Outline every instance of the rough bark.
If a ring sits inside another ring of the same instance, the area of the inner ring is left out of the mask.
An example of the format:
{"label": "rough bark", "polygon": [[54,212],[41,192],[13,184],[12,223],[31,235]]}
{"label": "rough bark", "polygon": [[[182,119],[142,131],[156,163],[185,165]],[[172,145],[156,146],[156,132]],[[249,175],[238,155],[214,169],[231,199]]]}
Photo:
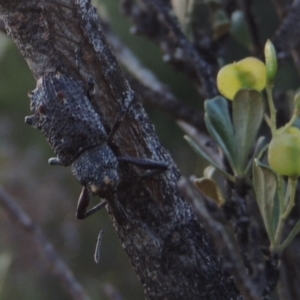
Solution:
{"label": "rough bark", "polygon": [[131,90],[116,61],[105,41],[96,12],[88,0],[75,0],[45,1],[29,0],[25,1],[13,0],[0,0],[0,15],[3,19],[8,33],[15,41],[36,79],[50,71],[59,71],[77,78],[85,84],[87,91],[91,77],[95,83],[95,95],[91,100],[95,108],[105,121],[107,129],[111,127],[121,107],[126,101],[129,94],[134,98],[131,108],[115,136],[111,146],[116,156],[131,156],[141,158],[149,158],[170,163],[169,170],[153,178],[143,179],[138,176],[140,170],[125,163],[120,164],[118,171],[121,179],[117,195],[117,203],[113,203],[112,199],[108,199],[108,211],[112,218],[114,225],[123,247],[127,253],[136,272],[144,286],[147,299],[202,299],[211,300],[242,299],[232,279],[222,271],[221,263],[204,228],[198,223],[190,206],[179,193],[177,184],[180,174],[168,152],[162,148],[154,132],[154,128],[144,111],[136,94]]}

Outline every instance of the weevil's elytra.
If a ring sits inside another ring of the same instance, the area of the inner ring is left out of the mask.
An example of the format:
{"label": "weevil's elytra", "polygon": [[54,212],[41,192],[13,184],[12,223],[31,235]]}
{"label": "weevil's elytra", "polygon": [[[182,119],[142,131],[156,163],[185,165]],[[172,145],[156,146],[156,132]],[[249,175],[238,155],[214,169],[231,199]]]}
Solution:
{"label": "weevil's elytra", "polygon": [[66,100],[66,99],[65,95],[63,91],[58,91],[56,97],[57,95],[57,99],[60,101],[65,102]]}
{"label": "weevil's elytra", "polygon": [[42,115],[45,115],[45,109],[44,105],[40,105],[38,108],[38,113]]}
{"label": "weevil's elytra", "polygon": [[57,155],[62,165],[67,166],[71,164],[80,154],[84,150],[106,142],[106,133],[99,116],[95,111],[90,102],[80,82],[73,79],[62,74],[50,72],[43,76],[37,83],[37,88],[29,94],[31,101],[31,109],[35,114],[29,118],[27,117],[26,122],[31,124],[34,128],[40,128],[48,141]]}

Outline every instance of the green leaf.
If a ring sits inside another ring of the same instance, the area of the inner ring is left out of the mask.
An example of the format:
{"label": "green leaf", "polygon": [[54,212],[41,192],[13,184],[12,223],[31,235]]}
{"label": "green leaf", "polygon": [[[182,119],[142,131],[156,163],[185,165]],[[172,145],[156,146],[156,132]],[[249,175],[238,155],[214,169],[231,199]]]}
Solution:
{"label": "green leaf", "polygon": [[226,172],[216,163],[210,158],[207,154],[204,149],[203,149],[197,144],[193,141],[193,139],[186,135],[184,137],[195,152],[201,156],[213,166],[221,172],[224,176],[226,178],[229,180],[234,182],[235,180],[235,178],[231,175]]}
{"label": "green leaf", "polygon": [[239,173],[237,162],[237,150],[233,127],[231,121],[229,114],[228,107],[228,102],[222,96],[218,96],[210,100],[205,100],[205,120],[206,126],[210,134],[216,141],[219,146],[223,151],[231,167],[235,174]]}
{"label": "green leaf", "polygon": [[245,174],[247,174],[250,172],[254,159],[256,158],[259,160],[263,156],[265,152],[268,148],[268,144],[265,144],[265,142],[266,138],[262,136],[258,138],[254,148],[252,157],[251,158],[248,162],[247,166],[245,170]]}
{"label": "green leaf", "polygon": [[263,118],[264,108],[262,96],[260,92],[253,90],[245,89],[241,89],[236,95],[233,101],[233,121],[238,152],[238,164],[243,172],[246,168],[250,152],[255,142],[256,137],[261,124]]}
{"label": "green leaf", "polygon": [[279,246],[278,251],[281,252],[292,242],[295,237],[300,231],[300,219],[295,225],[291,231],[288,236],[283,243]]}
{"label": "green leaf", "polygon": [[[279,201],[278,189],[274,199],[274,204],[272,220],[272,229],[274,233],[274,237],[278,226],[280,214],[280,205]],[[277,187],[279,184],[277,180],[277,182]],[[278,178],[277,179],[278,181]]]}
{"label": "green leaf", "polygon": [[276,192],[277,187],[277,183],[276,176],[273,171],[269,168],[259,163],[258,159],[254,159],[253,168],[252,170],[253,174],[253,184],[256,196],[256,199],[263,219],[266,230],[272,243],[274,240],[273,221],[274,200]]}

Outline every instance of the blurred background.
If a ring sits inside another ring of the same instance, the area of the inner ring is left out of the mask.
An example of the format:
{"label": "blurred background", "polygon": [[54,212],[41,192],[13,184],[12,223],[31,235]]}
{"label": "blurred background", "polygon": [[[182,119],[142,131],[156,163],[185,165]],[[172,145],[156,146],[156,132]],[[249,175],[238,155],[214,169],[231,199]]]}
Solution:
{"label": "blurred background", "polygon": [[[108,289],[113,288],[122,295],[122,299],[135,300],[144,298],[142,288],[114,231],[105,210],[101,211],[85,221],[78,221],[75,217],[76,204],[81,188],[72,176],[68,168],[48,166],[47,160],[53,153],[41,133],[24,124],[24,117],[30,115],[28,91],[35,88],[35,81],[19,52],[11,40],[1,33],[0,38],[0,183],[11,195],[17,199],[19,204],[44,231],[47,237],[72,270],[78,280],[92,299],[113,299],[108,296]],[[37,249],[33,247],[30,238],[14,224],[0,207],[0,300],[26,299],[69,299],[60,282],[47,269]],[[168,85],[177,98],[199,110],[203,109],[203,100],[186,77],[176,72],[169,66],[163,62],[160,50],[147,39],[130,33],[130,24],[121,14],[118,0],[98,0],[98,9],[106,15],[114,31],[144,64],[148,68],[154,72],[160,80]],[[145,104],[163,145],[169,150],[184,176],[201,175],[205,164],[195,155],[182,138],[183,134],[169,115]],[[254,4],[255,14],[260,26],[261,43],[273,36],[278,24],[278,20],[271,0],[267,1],[255,0]],[[296,89],[299,85],[299,77],[290,60],[280,65],[276,87],[284,91]],[[223,62],[231,62],[249,55],[249,51],[238,38],[229,38],[224,53]],[[98,232],[104,229],[99,265],[95,263],[93,258]],[[202,1],[198,1],[199,11],[205,7]],[[99,199],[94,197],[91,203],[96,204]],[[176,0],[180,4],[186,0]]]}

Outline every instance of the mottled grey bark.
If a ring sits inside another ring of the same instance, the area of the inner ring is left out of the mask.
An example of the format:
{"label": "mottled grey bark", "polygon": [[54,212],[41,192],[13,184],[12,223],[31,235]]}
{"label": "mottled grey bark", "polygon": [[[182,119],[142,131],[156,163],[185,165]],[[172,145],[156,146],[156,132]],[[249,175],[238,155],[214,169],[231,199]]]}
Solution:
{"label": "mottled grey bark", "polygon": [[45,1],[29,0],[25,1],[13,0],[0,0],[0,14],[6,25],[7,32],[15,41],[36,79],[50,71],[59,71],[64,74],[73,76],[84,83],[87,91],[91,77],[95,83],[95,96],[90,100],[105,122],[105,126],[110,129],[120,109],[129,93],[134,95],[133,105],[123,121],[113,140],[111,147],[116,156],[129,156],[141,158],[149,158],[170,163],[170,167],[168,171],[152,178],[142,179],[138,175],[142,170],[121,162],[118,171],[121,179],[117,195],[117,201],[108,198],[108,211],[112,218],[123,247],[127,253],[138,276],[144,286],[146,297],[150,299],[202,299],[209,300],[242,299],[231,278],[222,271],[220,261],[203,227],[198,223],[190,206],[179,193],[177,184],[180,174],[168,152],[160,144],[155,134],[153,126],[142,108],[137,95],[132,92],[118,64],[106,43],[100,27],[98,17],[88,0],[69,0]]}

